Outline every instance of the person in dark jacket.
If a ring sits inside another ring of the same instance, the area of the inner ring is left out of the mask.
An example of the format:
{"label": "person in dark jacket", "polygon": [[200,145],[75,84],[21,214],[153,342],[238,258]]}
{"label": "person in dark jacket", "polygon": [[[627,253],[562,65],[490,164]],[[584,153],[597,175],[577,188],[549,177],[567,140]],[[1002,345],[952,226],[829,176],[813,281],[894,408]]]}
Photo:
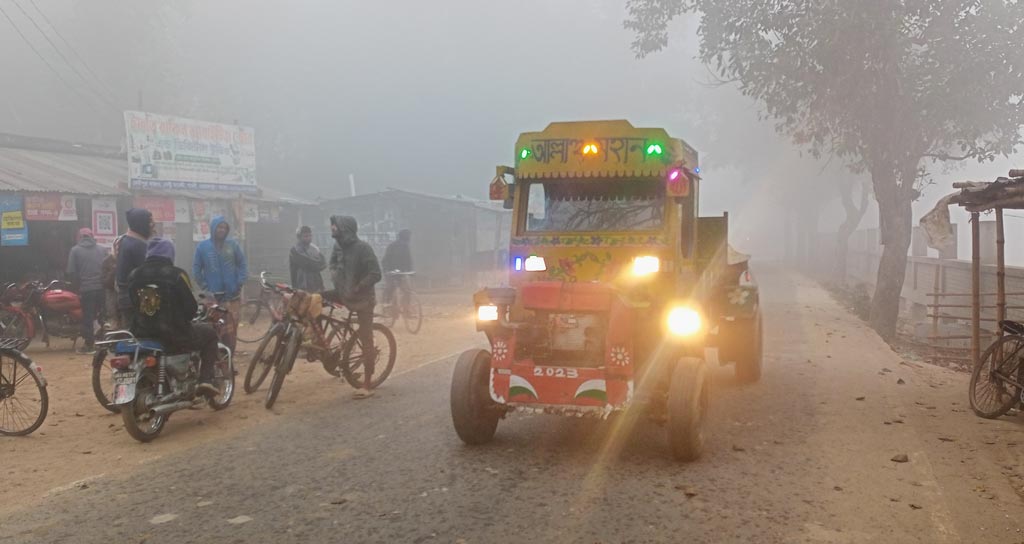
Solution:
{"label": "person in dark jacket", "polygon": [[130,299],[128,285],[129,275],[145,261],[147,252],[148,240],[152,235],[155,225],[152,213],[145,209],[139,208],[131,208],[126,214],[129,231],[123,238],[118,253],[116,271],[116,281],[118,292],[118,308],[121,318],[120,326],[127,329],[132,327],[134,319],[133,306]]}
{"label": "person in dark jacket", "polygon": [[[414,271],[410,245],[411,239],[411,232],[408,228],[399,231],[397,240],[388,245],[381,263],[385,273],[384,304],[390,304],[396,289],[403,288],[403,299],[407,299],[406,293],[408,288],[403,277],[391,275],[392,272],[410,272]],[[399,307],[395,306],[386,310],[397,315]],[[405,304],[406,300],[401,303]]]}
{"label": "person in dark jacket", "polygon": [[118,309],[117,296],[117,258],[120,246],[123,239],[124,235],[116,237],[112,245],[112,251],[108,253],[103,262],[102,269],[102,281],[104,292],[104,316],[105,320],[104,324],[106,329],[113,330],[120,321]]}
{"label": "person in dark jacket", "polygon": [[292,286],[305,291],[317,293],[324,291],[324,285],[321,273],[327,266],[326,260],[318,247],[312,243],[313,235],[310,226],[301,226],[297,233],[298,242],[290,251],[289,260]]}
{"label": "person in dark jacket", "polygon": [[192,285],[186,272],[173,264],[175,252],[173,244],[168,240],[154,238],[148,242],[148,253],[144,263],[130,274],[128,291],[136,316],[131,330],[136,337],[158,339],[169,353],[185,353],[198,351],[201,359],[198,392],[208,396],[216,396],[220,393],[213,380],[218,353],[218,335],[213,326],[205,323],[193,323],[193,318],[197,315],[198,304],[192,292]]}
{"label": "person in dark jacket", "polygon": [[74,289],[79,295],[82,310],[81,333],[84,343],[78,353],[94,353],[94,339],[95,323],[101,316],[104,304],[103,268],[107,253],[106,249],[96,244],[92,229],[83,228],[78,231],[78,243],[70,250],[67,266],[67,275]]}
{"label": "person in dark jacket", "polygon": [[[373,313],[375,305],[375,286],[382,278],[379,262],[371,246],[358,238],[358,226],[355,218],[348,216],[331,216],[332,236],[335,242],[330,261],[330,269],[334,287],[333,297],[355,312],[358,326],[357,334],[364,354],[372,354],[376,352],[373,342]],[[375,362],[373,357],[364,357],[364,388],[356,391],[355,398],[366,398],[372,395],[372,378]]]}

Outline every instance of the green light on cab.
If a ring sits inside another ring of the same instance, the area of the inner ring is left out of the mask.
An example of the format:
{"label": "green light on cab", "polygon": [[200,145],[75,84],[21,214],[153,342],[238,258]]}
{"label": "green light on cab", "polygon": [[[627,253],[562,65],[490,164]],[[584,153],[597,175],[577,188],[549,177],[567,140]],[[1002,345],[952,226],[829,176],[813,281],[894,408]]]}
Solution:
{"label": "green light on cab", "polygon": [[663,149],[660,144],[652,144],[648,146],[646,151],[647,155],[662,155]]}
{"label": "green light on cab", "polygon": [[523,148],[520,154],[520,158],[524,160],[528,158],[529,158],[532,153],[529,148]]}

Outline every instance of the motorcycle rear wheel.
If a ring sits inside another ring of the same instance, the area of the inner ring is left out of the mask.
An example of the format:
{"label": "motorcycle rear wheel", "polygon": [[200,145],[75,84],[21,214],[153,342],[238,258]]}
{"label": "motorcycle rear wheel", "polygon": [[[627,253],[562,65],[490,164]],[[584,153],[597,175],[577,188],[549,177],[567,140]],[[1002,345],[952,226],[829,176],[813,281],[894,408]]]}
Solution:
{"label": "motorcycle rear wheel", "polygon": [[221,343],[218,350],[218,360],[215,367],[214,382],[221,392],[219,396],[208,399],[209,405],[215,410],[223,410],[229,406],[233,397],[235,382],[235,374],[233,362],[233,357],[229,349]]}
{"label": "motorcycle rear wheel", "polygon": [[110,397],[104,389],[105,384],[107,388],[111,387],[112,381],[112,371],[107,361],[108,350],[101,349],[96,352],[93,360],[92,369],[92,388],[96,399],[102,407],[112,413],[120,413],[120,406],[111,404]]}
{"label": "motorcycle rear wheel", "polygon": [[147,443],[158,437],[169,418],[169,414],[150,417],[146,399],[155,395],[156,389],[156,379],[149,373],[143,373],[136,387],[136,396],[133,402],[121,407],[121,413],[126,431],[135,439],[140,442]]}

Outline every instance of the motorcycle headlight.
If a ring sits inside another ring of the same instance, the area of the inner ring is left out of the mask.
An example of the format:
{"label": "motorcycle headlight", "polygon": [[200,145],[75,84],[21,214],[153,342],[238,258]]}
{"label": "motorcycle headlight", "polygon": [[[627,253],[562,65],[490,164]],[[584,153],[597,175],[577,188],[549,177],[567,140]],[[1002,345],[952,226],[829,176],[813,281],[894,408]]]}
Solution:
{"label": "motorcycle headlight", "polygon": [[646,276],[660,272],[660,259],[655,256],[639,256],[634,258],[632,268],[632,272],[634,276]]}
{"label": "motorcycle headlight", "polygon": [[498,311],[498,307],[494,305],[480,305],[477,310],[477,317],[478,321],[486,322],[497,321],[499,316]]}
{"label": "motorcycle headlight", "polygon": [[683,306],[673,308],[668,314],[667,319],[667,325],[670,333],[675,336],[680,337],[691,337],[696,335],[702,331],[703,327],[703,319],[699,311],[691,307]]}

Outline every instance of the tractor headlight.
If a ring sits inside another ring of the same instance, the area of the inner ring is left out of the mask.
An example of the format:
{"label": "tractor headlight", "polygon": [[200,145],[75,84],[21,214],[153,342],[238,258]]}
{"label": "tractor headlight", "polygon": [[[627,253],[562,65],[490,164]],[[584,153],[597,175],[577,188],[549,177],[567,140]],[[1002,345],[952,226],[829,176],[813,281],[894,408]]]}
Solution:
{"label": "tractor headlight", "polygon": [[679,306],[671,309],[667,317],[667,323],[669,331],[672,335],[679,337],[691,337],[701,332],[704,326],[701,314],[695,308],[684,306]]}
{"label": "tractor headlight", "polygon": [[480,305],[477,310],[477,317],[478,321],[486,322],[497,321],[499,316],[497,305]]}
{"label": "tractor headlight", "polygon": [[546,263],[544,258],[539,256],[529,256],[525,261],[525,270],[529,272],[546,271]]}
{"label": "tractor headlight", "polygon": [[634,258],[632,268],[632,272],[634,276],[646,276],[654,274],[660,271],[660,259],[655,256],[639,256]]}

